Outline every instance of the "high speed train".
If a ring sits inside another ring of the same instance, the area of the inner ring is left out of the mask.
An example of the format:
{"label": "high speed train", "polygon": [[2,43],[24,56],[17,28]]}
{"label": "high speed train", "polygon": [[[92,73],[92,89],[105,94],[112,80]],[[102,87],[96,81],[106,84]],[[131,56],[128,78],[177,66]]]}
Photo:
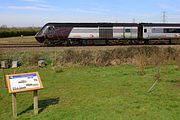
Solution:
{"label": "high speed train", "polygon": [[180,43],[180,24],[174,23],[121,23],[47,23],[47,24],[43,26],[41,30],[35,35],[36,40],[40,43],[47,44],[48,46],[63,45],[104,45],[124,43],[135,44],[148,44],[152,41],[156,40],[157,41],[168,41],[168,44],[171,44],[173,40]]}

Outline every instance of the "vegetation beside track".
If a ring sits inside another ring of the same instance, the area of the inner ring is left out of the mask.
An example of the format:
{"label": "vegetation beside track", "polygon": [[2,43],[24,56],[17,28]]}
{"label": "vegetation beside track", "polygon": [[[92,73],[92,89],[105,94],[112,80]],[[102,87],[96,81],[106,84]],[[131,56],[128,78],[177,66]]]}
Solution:
{"label": "vegetation beside track", "polygon": [[34,48],[28,51],[24,50],[18,50],[18,48],[10,49],[0,49],[0,59],[2,59],[19,60],[22,64],[23,65],[27,66],[31,66],[37,62],[39,58],[44,58],[48,65],[53,66],[108,66],[126,64],[132,64],[137,66],[141,69],[140,70],[150,66],[157,66],[165,64],[172,64],[177,65],[180,69],[180,63],[179,65],[180,57],[180,48],[178,47],[164,47],[158,46],[160,47],[154,46],[130,46],[126,47],[114,47],[116,48],[111,47],[111,49],[105,49],[109,47],[105,47],[104,49],[92,49],[84,47],[79,49],[77,48],[79,47],[73,48],[68,48],[64,49],[60,47],[60,49],[55,48],[51,50],[48,49],[50,48],[42,48],[42,50],[35,50],[38,48]]}
{"label": "vegetation beside track", "polygon": [[0,28],[0,38],[12,37],[23,36],[33,36],[41,29],[39,28],[33,28],[29,27],[31,28]]}

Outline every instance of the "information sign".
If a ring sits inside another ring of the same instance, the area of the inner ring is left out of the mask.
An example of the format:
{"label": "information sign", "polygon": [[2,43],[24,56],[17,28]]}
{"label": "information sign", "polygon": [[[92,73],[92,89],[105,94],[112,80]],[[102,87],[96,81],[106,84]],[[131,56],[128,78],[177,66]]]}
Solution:
{"label": "information sign", "polygon": [[14,93],[21,92],[30,91],[42,89],[43,87],[41,80],[39,76],[39,73],[38,72],[34,72],[32,73],[28,73],[18,74],[6,75],[6,79],[8,87],[9,94],[10,93]]}

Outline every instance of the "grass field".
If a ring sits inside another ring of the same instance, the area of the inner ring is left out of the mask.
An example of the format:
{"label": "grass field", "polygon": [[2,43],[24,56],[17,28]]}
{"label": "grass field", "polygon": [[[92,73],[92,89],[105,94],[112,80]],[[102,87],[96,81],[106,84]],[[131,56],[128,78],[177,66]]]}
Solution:
{"label": "grass field", "polygon": [[39,43],[35,40],[34,36],[25,36],[23,37],[14,37],[4,38],[0,38],[0,44],[35,44]]}
{"label": "grass field", "polygon": [[[15,72],[18,73],[33,71],[39,71],[42,80],[45,87],[43,90],[39,91],[39,115],[33,117],[32,96],[32,92],[21,93],[17,94],[18,114],[18,120],[25,120],[29,119],[36,120],[84,120],[84,119],[89,120],[179,120],[180,116],[180,71],[174,66],[167,66],[161,67],[160,76],[161,80],[155,87],[151,93],[147,93],[147,91],[151,86],[154,82],[155,79],[156,69],[151,67],[145,69],[145,76],[139,75],[138,76],[136,67],[129,65],[119,65],[121,66],[107,67],[86,67],[52,68],[48,67],[43,69],[35,68],[20,68]],[[7,93],[7,89],[3,89],[3,76],[1,70],[0,77],[0,87],[1,85],[0,94],[0,120],[7,120],[12,119],[11,102],[11,95]],[[5,74],[13,73],[13,69],[5,70]]]}

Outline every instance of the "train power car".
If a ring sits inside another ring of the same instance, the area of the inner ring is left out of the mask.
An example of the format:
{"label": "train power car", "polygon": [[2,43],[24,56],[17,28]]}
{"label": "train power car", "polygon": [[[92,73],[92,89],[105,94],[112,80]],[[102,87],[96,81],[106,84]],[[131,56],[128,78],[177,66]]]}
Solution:
{"label": "train power car", "polygon": [[38,42],[46,44],[50,46],[61,45],[105,45],[112,44],[114,40],[116,43],[120,43],[116,41],[131,41],[128,43],[135,44],[149,44],[149,41],[156,40],[168,40],[170,44],[172,40],[176,39],[176,40],[180,39],[180,24],[171,24],[149,23],[138,23],[140,24],[134,23],[47,23],[36,35],[35,37]]}
{"label": "train power car", "polygon": [[36,38],[38,42],[43,43],[50,45],[63,44],[68,44],[76,43],[80,45],[103,45],[108,44],[108,41],[113,40],[137,40],[138,38],[138,24],[134,23],[48,23],[42,28],[40,32],[36,34],[35,38]]}

